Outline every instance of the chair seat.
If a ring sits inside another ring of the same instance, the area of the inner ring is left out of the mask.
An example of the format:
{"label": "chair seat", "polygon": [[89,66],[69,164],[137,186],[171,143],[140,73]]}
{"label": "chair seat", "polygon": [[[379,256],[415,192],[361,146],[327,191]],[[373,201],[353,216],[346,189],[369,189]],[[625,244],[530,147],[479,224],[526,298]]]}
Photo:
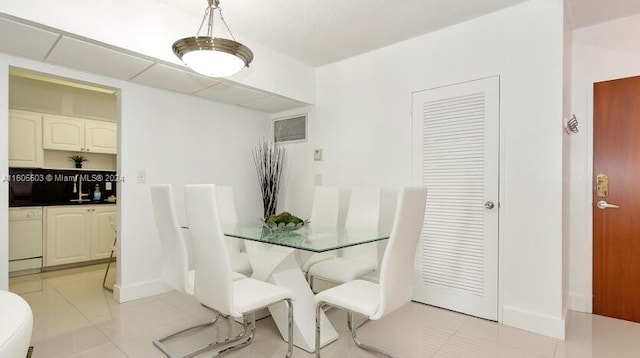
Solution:
{"label": "chair seat", "polygon": [[362,280],[354,280],[321,292],[316,295],[314,299],[316,303],[323,302],[346,309],[347,310],[365,315],[370,318],[378,309],[380,300],[380,288],[378,284]]}
{"label": "chair seat", "polygon": [[[190,270],[187,275],[187,280],[185,290],[186,288],[186,293],[190,295],[194,295],[195,270]],[[232,280],[235,281],[247,278],[248,277],[240,273],[234,272],[232,272]]]}
{"label": "chair seat", "polygon": [[294,299],[295,294],[291,290],[255,279],[248,278],[239,280],[233,282],[233,306],[236,311],[244,314],[261,308],[274,303],[287,299]]}
{"label": "chair seat", "polygon": [[370,263],[337,257],[332,259],[323,261],[313,265],[309,271],[309,275],[312,276],[326,279],[338,283],[343,283],[352,281],[374,271],[376,267],[375,263]]}
{"label": "chair seat", "polygon": [[0,357],[23,357],[26,355],[31,338],[33,319],[31,308],[26,301],[16,294],[6,291],[0,291],[0,330]]}
{"label": "chair seat", "polygon": [[249,256],[246,252],[240,252],[238,253],[231,253],[231,265],[232,271],[244,274],[245,275],[252,273],[252,267],[250,263]]}

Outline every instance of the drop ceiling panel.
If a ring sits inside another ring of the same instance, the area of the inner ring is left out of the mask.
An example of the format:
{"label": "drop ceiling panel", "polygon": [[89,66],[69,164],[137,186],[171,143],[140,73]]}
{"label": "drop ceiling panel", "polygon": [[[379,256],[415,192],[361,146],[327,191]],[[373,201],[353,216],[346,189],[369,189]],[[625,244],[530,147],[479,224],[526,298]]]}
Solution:
{"label": "drop ceiling panel", "polygon": [[153,64],[153,62],[109,49],[104,47],[83,41],[66,37],[63,37],[56,45],[46,60],[49,62],[82,70],[100,74],[120,79],[127,80],[131,78]]}
{"label": "drop ceiling panel", "polygon": [[0,18],[0,51],[39,60],[43,60],[46,55],[53,45],[59,36],[58,34],[2,18]]}
{"label": "drop ceiling panel", "polygon": [[257,100],[241,104],[242,107],[244,107],[270,113],[274,113],[292,109],[299,108],[307,106],[306,103],[290,99],[277,96],[269,96]]}
{"label": "drop ceiling panel", "polygon": [[192,94],[205,88],[218,85],[220,81],[212,78],[201,76],[179,69],[160,64],[156,64],[131,80],[131,82],[188,94]]}
{"label": "drop ceiling panel", "polygon": [[234,104],[236,105],[256,100],[267,96],[270,94],[259,91],[225,83],[209,88],[203,90],[199,92],[195,93],[195,95],[201,97],[225,103]]}

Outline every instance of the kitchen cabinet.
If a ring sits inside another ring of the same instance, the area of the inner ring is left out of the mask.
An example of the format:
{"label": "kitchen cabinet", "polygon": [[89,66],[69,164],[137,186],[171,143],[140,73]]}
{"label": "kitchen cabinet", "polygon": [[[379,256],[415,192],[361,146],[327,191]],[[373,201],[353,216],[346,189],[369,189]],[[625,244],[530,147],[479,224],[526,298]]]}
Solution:
{"label": "kitchen cabinet", "polygon": [[112,224],[112,220],[115,220],[116,214],[116,205],[97,205],[92,209],[91,226],[91,260],[109,258],[114,243],[115,233]]}
{"label": "kitchen cabinet", "polygon": [[112,154],[117,154],[117,125],[112,122],[99,121],[80,118],[46,114],[43,117],[43,145],[44,149],[53,150],[59,150],[81,152],[90,152]]}
{"label": "kitchen cabinet", "polygon": [[104,258],[108,258],[113,244],[114,232],[110,223],[110,217],[116,217],[116,205],[98,205],[54,206],[45,208],[44,237],[45,246],[44,261],[44,266],[50,266],[74,263]]}
{"label": "kitchen cabinet", "polygon": [[20,167],[39,168],[43,167],[43,162],[44,154],[42,136],[42,119],[40,114],[17,110],[9,110],[9,167]]}
{"label": "kitchen cabinet", "polygon": [[116,154],[117,152],[117,126],[115,123],[109,122],[90,120],[85,120],[85,151],[97,153]]}

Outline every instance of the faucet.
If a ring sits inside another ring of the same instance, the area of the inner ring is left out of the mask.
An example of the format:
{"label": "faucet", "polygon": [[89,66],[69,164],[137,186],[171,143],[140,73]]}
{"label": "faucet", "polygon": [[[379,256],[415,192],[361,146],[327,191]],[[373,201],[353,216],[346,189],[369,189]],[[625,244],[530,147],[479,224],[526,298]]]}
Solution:
{"label": "faucet", "polygon": [[[74,178],[74,182],[73,193],[78,193],[78,197],[77,199],[73,199],[70,201],[74,201],[81,202],[85,199],[82,198],[85,196],[89,196],[89,193],[82,193],[82,175],[78,174],[76,174]],[[78,184],[76,187],[76,183]]]}

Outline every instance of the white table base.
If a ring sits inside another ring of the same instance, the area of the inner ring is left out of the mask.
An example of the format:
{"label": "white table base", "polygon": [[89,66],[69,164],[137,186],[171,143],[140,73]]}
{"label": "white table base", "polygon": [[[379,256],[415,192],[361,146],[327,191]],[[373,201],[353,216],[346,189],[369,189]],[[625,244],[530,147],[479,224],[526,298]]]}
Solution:
{"label": "white table base", "polygon": [[[245,246],[250,258],[253,269],[252,278],[272,283],[292,290],[296,295],[294,302],[294,345],[310,353],[315,352],[315,309],[314,296],[295,258],[294,249],[250,241],[245,241]],[[285,303],[279,303],[268,308],[283,338],[287,340],[288,330],[287,323],[288,311]],[[321,346],[325,346],[339,338],[337,333],[326,316],[322,313],[321,332]]]}

